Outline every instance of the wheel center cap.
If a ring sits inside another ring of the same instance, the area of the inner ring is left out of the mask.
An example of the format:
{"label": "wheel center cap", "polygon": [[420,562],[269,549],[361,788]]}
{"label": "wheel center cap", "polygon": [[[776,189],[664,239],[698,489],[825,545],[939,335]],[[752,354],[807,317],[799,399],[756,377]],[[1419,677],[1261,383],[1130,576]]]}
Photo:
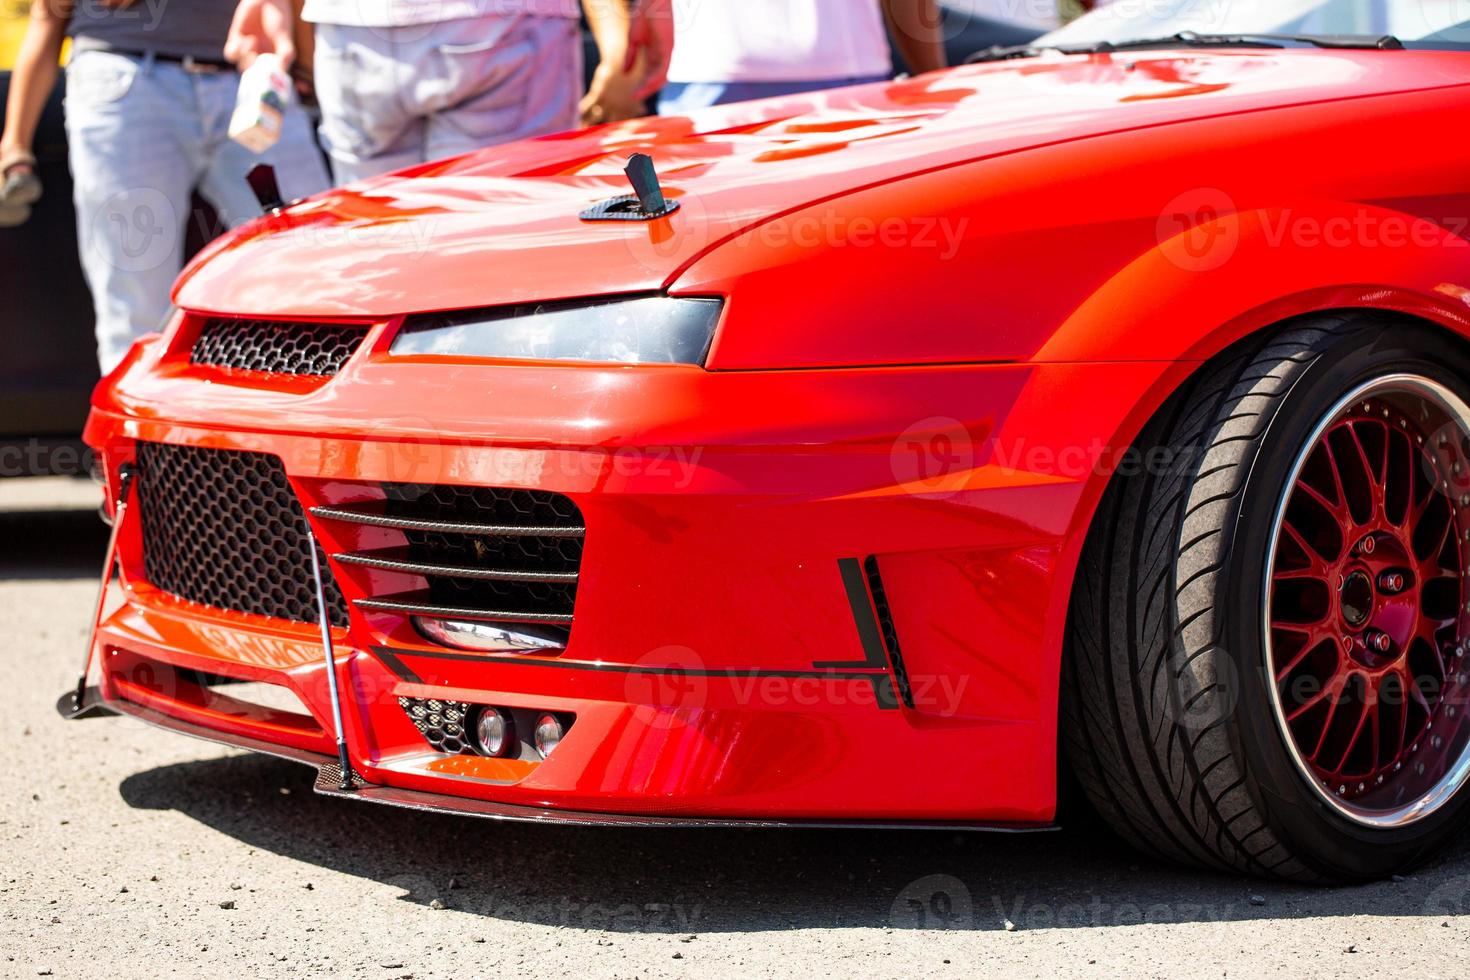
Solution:
{"label": "wheel center cap", "polygon": [[1355,629],[1363,627],[1369,620],[1373,612],[1374,604],[1374,591],[1372,581],[1365,571],[1360,570],[1352,572],[1345,580],[1341,590],[1340,602],[1343,616],[1349,626]]}

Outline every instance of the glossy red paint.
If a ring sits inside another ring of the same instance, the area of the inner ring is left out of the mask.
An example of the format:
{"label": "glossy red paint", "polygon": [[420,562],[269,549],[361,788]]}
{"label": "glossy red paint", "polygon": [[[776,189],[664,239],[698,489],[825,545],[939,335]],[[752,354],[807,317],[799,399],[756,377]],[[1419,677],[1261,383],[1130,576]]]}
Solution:
{"label": "glossy red paint", "polygon": [[[349,697],[347,731],[352,763],[371,783],[518,805],[621,814],[1044,823],[1054,814],[1059,664],[1067,605],[1081,544],[1112,469],[1141,427],[1197,365],[1235,340],[1297,314],[1345,306],[1383,308],[1470,333],[1470,245],[1454,216],[1470,214],[1470,147],[1460,123],[1470,104],[1470,56],[1426,52],[1245,50],[1061,57],[970,67],[903,82],[609,127],[498,148],[317,197],[250,224],[211,247],[183,273],[175,295],[185,314],[98,388],[87,436],[115,473],[139,439],[276,454],[305,506],[374,498],[383,481],[528,488],[569,495],[584,515],[588,532],[570,647],[560,658],[448,658],[399,615],[357,611],[335,642]],[[391,337],[407,313],[655,290],[728,301],[705,367],[490,362],[390,355]],[[331,753],[325,679],[315,627],[191,606],[148,585],[136,525],[120,535],[127,603],[99,629],[106,698],[135,701],[140,663],[267,681],[290,688],[314,720],[291,735],[293,749]],[[238,376],[187,363],[200,313],[291,319],[343,318],[373,324],[363,349],[329,382]],[[436,759],[396,703],[399,697],[436,698],[576,716],[562,746],[535,768]],[[577,213],[626,188],[619,169],[631,151],[650,152],[681,211],[651,223],[588,224]],[[185,696],[149,695],[147,707],[232,738],[285,744],[280,719],[235,709],[210,711]],[[873,559],[884,593],[858,585],[860,615],[888,608],[907,677],[867,652],[841,563]],[[380,573],[333,563],[348,600],[377,593]],[[361,531],[313,522],[327,552],[362,547]],[[884,701],[907,680],[911,704]]]}

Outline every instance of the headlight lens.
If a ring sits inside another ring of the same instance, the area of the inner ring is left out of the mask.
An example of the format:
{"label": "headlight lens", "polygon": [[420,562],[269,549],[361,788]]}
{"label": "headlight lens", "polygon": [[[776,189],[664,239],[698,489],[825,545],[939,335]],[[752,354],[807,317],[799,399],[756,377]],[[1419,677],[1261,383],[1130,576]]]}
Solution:
{"label": "headlight lens", "polygon": [[510,307],[408,317],[389,349],[393,355],[434,355],[467,358],[562,360],[631,364],[656,363],[700,365],[705,361],[724,302],[718,299],[647,297],[517,305]]}

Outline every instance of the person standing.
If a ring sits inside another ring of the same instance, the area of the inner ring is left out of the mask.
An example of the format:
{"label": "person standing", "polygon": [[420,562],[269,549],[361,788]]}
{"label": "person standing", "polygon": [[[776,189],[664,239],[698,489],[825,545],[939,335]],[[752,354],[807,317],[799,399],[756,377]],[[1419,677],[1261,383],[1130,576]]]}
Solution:
{"label": "person standing", "polygon": [[937,0],[705,0],[687,8],[673,3],[673,48],[667,83],[659,98],[659,113],[670,116],[713,105],[805,92],[886,79],[893,74],[889,35],[912,73],[919,74],[947,66]]}
{"label": "person standing", "polygon": [[119,364],[136,338],[159,328],[170,308],[170,288],[183,263],[186,226],[195,189],[215,208],[223,225],[234,227],[259,214],[259,206],[244,177],[259,162],[274,164],[281,190],[290,200],[327,189],[327,173],[304,112],[293,103],[285,113],[280,141],[260,156],[227,138],[240,78],[222,53],[234,10],[234,0],[200,0],[156,5],[124,0],[36,0],[11,86],[0,152],[5,161],[7,196],[31,203],[41,192],[30,150],[42,110],[56,79],[63,34],[70,34],[74,44],[66,72],[65,115],[81,263],[94,302],[99,364],[104,375]]}
{"label": "person standing", "polygon": [[[308,0],[301,17],[316,26],[315,86],[322,115],[320,132],[339,184],[510,141],[575,128],[583,117],[600,123],[643,115],[633,61],[628,54],[630,23],[627,0],[585,0],[586,13],[602,57],[587,97],[581,100],[582,52],[577,0]],[[283,30],[291,15],[285,0],[242,0],[229,54],[243,67],[260,52],[271,50],[290,59]]]}

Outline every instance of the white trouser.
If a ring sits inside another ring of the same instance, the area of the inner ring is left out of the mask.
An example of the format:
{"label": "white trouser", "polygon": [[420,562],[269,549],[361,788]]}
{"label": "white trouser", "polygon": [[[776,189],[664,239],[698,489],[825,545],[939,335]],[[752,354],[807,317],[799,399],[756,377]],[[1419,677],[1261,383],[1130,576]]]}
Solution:
{"label": "white trouser", "polygon": [[577,126],[583,62],[579,24],[572,18],[516,13],[401,27],[316,25],[315,86],[322,115],[321,136],[331,159],[335,180],[340,184],[514,140],[568,130]]}
{"label": "white trouser", "polygon": [[82,267],[94,300],[99,362],[104,375],[117,365],[137,337],[157,329],[170,308],[170,288],[182,265],[186,223],[192,215],[191,194],[195,189],[216,208],[223,223],[232,228],[259,214],[259,206],[244,180],[246,173],[261,161],[273,164],[286,200],[319,192],[328,186],[326,170],[305,113],[294,104],[287,112],[280,143],[259,157],[226,137],[238,85],[237,73],[188,71],[178,63],[87,48],[76,52],[67,68],[66,119]]}

